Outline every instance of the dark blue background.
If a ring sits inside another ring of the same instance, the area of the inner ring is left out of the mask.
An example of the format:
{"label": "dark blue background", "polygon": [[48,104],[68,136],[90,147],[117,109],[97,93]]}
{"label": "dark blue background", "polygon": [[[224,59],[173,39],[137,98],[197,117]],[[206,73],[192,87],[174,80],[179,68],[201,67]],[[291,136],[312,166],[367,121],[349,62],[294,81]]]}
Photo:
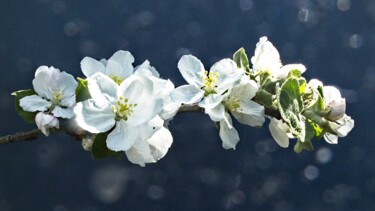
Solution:
{"label": "dark blue background", "polygon": [[[143,168],[130,164],[126,159],[93,161],[89,153],[82,150],[80,143],[63,134],[54,134],[47,138],[41,137],[37,141],[0,145],[0,210],[225,210],[375,210],[375,141],[373,135],[374,130],[375,58],[375,0],[171,0],[167,1],[155,0],[132,1],[128,0],[29,0],[2,0],[0,4],[0,106],[1,136],[31,129],[36,126],[26,124],[15,112],[13,98],[10,93],[17,90],[33,88],[31,83],[36,68],[41,65],[55,66],[76,76],[82,76],[79,64],[82,57],[107,58],[120,49],[132,51],[138,65],[148,58],[164,78],[170,78],[177,86],[185,83],[176,67],[180,55],[192,53],[203,61],[207,68],[221,58],[229,57],[242,45],[252,55],[259,37],[266,35],[280,51],[283,63],[302,63],[307,66],[306,79],[317,78],[328,84],[338,86],[347,100],[347,112],[356,122],[356,128],[345,138],[339,138],[339,145],[329,145],[324,140],[314,143],[316,151],[294,154],[292,147],[284,150],[275,144],[268,131],[268,122],[260,130],[236,124],[241,140],[235,151],[222,149],[217,130],[206,115],[194,113],[178,115],[169,125],[175,141],[166,157],[157,163]],[[333,155],[323,163],[322,155]]]}

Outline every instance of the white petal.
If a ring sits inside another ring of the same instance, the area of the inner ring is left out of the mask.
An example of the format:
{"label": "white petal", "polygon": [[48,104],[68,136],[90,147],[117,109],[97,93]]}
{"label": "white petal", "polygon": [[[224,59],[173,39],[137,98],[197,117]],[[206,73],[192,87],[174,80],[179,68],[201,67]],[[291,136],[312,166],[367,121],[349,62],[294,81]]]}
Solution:
{"label": "white petal", "polygon": [[277,71],[281,66],[280,56],[277,50],[273,45],[271,42],[267,41],[267,37],[261,37],[259,41],[256,45],[256,47],[254,55],[251,59],[251,63],[253,64],[253,69],[255,72],[268,70],[271,71]]}
{"label": "white petal", "polygon": [[125,152],[127,157],[129,161],[135,164],[137,164],[143,167],[144,167],[146,163],[152,163],[156,162],[156,161],[151,154],[150,146],[147,142],[142,140],[138,140],[133,144],[132,148],[131,148]]}
{"label": "white petal", "polygon": [[59,120],[55,117],[52,115],[46,114],[42,112],[39,112],[35,117],[35,121],[37,125],[38,129],[40,129],[44,135],[48,136],[49,134],[49,129],[52,128],[59,128]]}
{"label": "white petal", "polygon": [[[284,129],[286,128],[284,127],[288,127],[286,124],[281,121],[276,119],[277,118],[272,118],[269,125],[269,129],[273,138],[278,144],[280,146],[284,148],[287,148],[289,145],[289,138],[287,134]],[[284,124],[286,125],[283,125]]]}
{"label": "white petal", "polygon": [[324,134],[324,139],[325,139],[327,143],[332,144],[337,144],[338,142],[338,136],[333,134],[327,133]]}
{"label": "white petal", "polygon": [[114,151],[125,151],[130,149],[139,135],[139,131],[136,127],[132,127],[125,122],[125,120],[121,120],[117,122],[115,127],[113,131],[111,131],[107,137],[106,143],[108,148]]}
{"label": "white petal", "polygon": [[159,114],[161,118],[165,120],[169,120],[173,118],[177,113],[180,107],[181,107],[181,103],[173,102],[165,103],[164,101],[163,109]]}
{"label": "white petal", "polygon": [[[237,130],[232,126],[232,121],[230,116],[226,112],[226,115],[227,121],[220,121],[220,128],[219,135],[222,140],[222,145],[224,149],[235,149],[236,146],[240,139]],[[229,122],[229,126],[228,124]]]}
{"label": "white petal", "polygon": [[219,74],[219,76],[215,90],[217,94],[221,94],[230,89],[236,84],[239,83],[239,82],[241,78],[244,74],[244,70],[243,69],[239,69],[234,61],[230,59],[223,59],[213,65],[210,70],[211,72],[215,72]]}
{"label": "white petal", "polygon": [[106,104],[98,105],[94,100],[90,99],[83,102],[78,103],[74,109],[76,116],[76,120],[78,125],[82,128],[92,133],[99,133],[109,131],[115,124],[115,119],[116,115],[112,111],[110,104]]}
{"label": "white petal", "polygon": [[178,63],[178,68],[181,74],[186,81],[191,85],[198,87],[202,87],[203,85],[203,78],[201,78],[205,76],[205,70],[203,65],[201,61],[197,58],[191,55],[186,55],[182,56]]}
{"label": "white petal", "polygon": [[115,103],[115,102],[117,98],[117,93],[118,85],[110,78],[102,73],[96,73],[91,77],[87,79],[88,83],[88,88],[91,96],[95,101],[102,102],[108,102]]}
{"label": "white petal", "polygon": [[156,69],[152,66],[151,66],[149,61],[147,60],[145,61],[140,65],[138,66],[134,69],[135,73],[136,71],[143,74],[148,75],[151,73],[154,76],[158,78],[160,78],[160,75]]}
{"label": "white petal", "polygon": [[64,97],[64,98],[68,98],[72,96],[75,98],[75,92],[78,85],[78,83],[72,75],[67,73],[63,71],[58,74],[56,79],[52,81],[53,85],[54,85],[53,88],[62,92]]}
{"label": "white petal", "polygon": [[200,101],[204,96],[204,91],[200,89],[195,86],[191,85],[183,85],[179,87],[178,87],[172,91],[170,95],[172,100],[172,101],[180,103],[189,104],[196,103]]}
{"label": "white petal", "polygon": [[62,108],[58,106],[57,106],[53,109],[52,113],[53,113],[55,117],[59,117],[69,119],[73,118],[75,115],[73,109],[74,108]]}
{"label": "white petal", "polygon": [[222,101],[225,96],[223,95],[215,94],[211,94],[207,96],[197,105],[206,109],[213,108],[219,105]]}
{"label": "white petal", "polygon": [[57,69],[53,67],[41,66],[36,70],[35,77],[32,82],[34,89],[37,93],[40,96],[47,99],[52,99],[52,95],[51,92],[56,85],[55,84],[56,78],[57,80],[59,73],[60,75],[60,70]]}
{"label": "white petal", "polygon": [[354,127],[354,120],[349,116],[346,115],[341,118],[342,119],[337,120],[338,124],[333,122],[329,122],[330,127],[334,130],[333,131],[337,133],[339,137],[345,137]]}
{"label": "white petal", "polygon": [[42,98],[37,95],[30,95],[32,96],[27,96],[20,99],[20,106],[24,109],[22,110],[30,112],[41,111],[45,111],[49,109],[51,107],[52,103]]}
{"label": "white petal", "polygon": [[205,113],[208,114],[211,120],[216,122],[224,120],[226,118],[225,116],[226,112],[224,106],[221,104],[220,104],[213,108],[208,107],[207,110],[205,107]]}
{"label": "white petal", "polygon": [[114,78],[116,77],[118,80],[122,80],[126,78],[125,77],[129,75],[128,73],[124,72],[121,66],[121,64],[113,60],[108,60],[105,72],[105,76],[106,75],[113,79]]}
{"label": "white petal", "polygon": [[341,99],[341,94],[339,90],[335,87],[331,86],[324,86],[323,89],[323,93],[326,104],[328,104],[332,101],[337,101]]}
{"label": "white petal", "polygon": [[169,130],[163,127],[156,131],[153,136],[152,136],[146,141],[152,146],[151,149],[151,154],[155,161],[159,160],[165,156],[172,144],[173,140],[173,138]]}
{"label": "white petal", "polygon": [[[132,54],[129,52],[120,50],[113,54],[113,55],[108,61],[107,65],[108,65],[113,61],[114,61],[120,65],[120,69],[121,73],[119,76],[127,77],[131,75],[133,72],[133,66],[134,58]],[[108,69],[107,70],[108,72]]]}
{"label": "white petal", "polygon": [[128,99],[129,104],[136,104],[133,110],[133,112],[128,118],[128,123],[134,125],[138,125],[146,122],[157,115],[161,111],[163,107],[163,100],[158,96],[153,96],[153,84],[151,80],[141,75],[133,75],[128,78],[121,84],[118,93],[118,97],[122,96],[124,99]]}
{"label": "white petal", "polygon": [[255,101],[248,101],[245,103],[240,103],[240,107],[234,111],[232,111],[232,114],[240,123],[248,125],[254,127],[261,127],[263,124],[265,120],[264,111],[264,107],[259,104],[254,102]]}
{"label": "white petal", "polygon": [[62,99],[59,104],[61,106],[69,107],[73,107],[76,103],[76,95],[74,95],[76,94],[72,95],[69,97],[67,96]]}
{"label": "white petal", "polygon": [[83,73],[86,77],[90,77],[93,75],[98,72],[105,73],[105,67],[102,62],[100,62],[94,59],[89,57],[84,57],[86,58],[83,58],[80,64],[81,64],[81,69]]}
{"label": "white petal", "polygon": [[259,87],[255,81],[251,80],[242,80],[241,84],[234,86],[229,95],[231,97],[235,97],[235,98],[247,101],[249,101],[255,96],[257,91],[258,91]]}

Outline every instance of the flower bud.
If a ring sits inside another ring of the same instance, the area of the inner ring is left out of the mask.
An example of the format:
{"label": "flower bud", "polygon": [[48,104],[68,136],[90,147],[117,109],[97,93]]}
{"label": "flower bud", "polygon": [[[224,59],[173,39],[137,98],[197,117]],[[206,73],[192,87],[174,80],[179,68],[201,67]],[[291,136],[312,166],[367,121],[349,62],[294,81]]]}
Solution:
{"label": "flower bud", "polygon": [[336,88],[332,86],[324,86],[323,88],[323,92],[325,100],[325,103],[327,111],[329,111],[328,115],[325,117],[329,120],[334,121],[339,119],[343,117],[345,113],[346,109],[346,103],[345,99],[341,97],[340,91]]}

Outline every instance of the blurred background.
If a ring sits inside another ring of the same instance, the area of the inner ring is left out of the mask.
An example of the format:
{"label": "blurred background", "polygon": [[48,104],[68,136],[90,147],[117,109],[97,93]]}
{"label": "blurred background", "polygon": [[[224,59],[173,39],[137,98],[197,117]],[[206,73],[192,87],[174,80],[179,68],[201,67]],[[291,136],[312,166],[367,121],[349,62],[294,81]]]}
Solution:
{"label": "blurred background", "polygon": [[283,64],[294,63],[304,63],[308,69],[304,76],[308,79],[317,78],[326,84],[339,87],[347,101],[347,112],[356,122],[356,126],[346,138],[339,138],[339,145],[330,145],[323,140],[314,143],[315,151],[295,154],[292,147],[283,149],[276,145],[268,130],[268,121],[260,130],[236,124],[241,140],[235,151],[223,149],[215,126],[206,115],[197,113],[179,114],[169,125],[174,138],[174,143],[165,158],[144,168],[129,163],[126,158],[95,161],[91,159],[91,155],[83,150],[79,142],[64,134],[52,134],[49,138],[41,137],[36,141],[0,145],[0,210],[51,210],[55,211],[76,210],[98,211],[103,210],[275,210],[279,211],[300,210],[375,210],[375,142],[374,138],[375,50],[375,0],[145,0],[141,1],[121,0],[1,0],[0,5],[0,108],[1,136],[35,128],[22,120],[14,109],[13,91],[32,88],[31,82],[37,67],[41,65],[55,66],[76,76],[83,76],[80,70],[80,60],[87,55],[97,59],[108,58],[119,49],[128,50],[135,56],[137,65],[148,59],[157,69],[163,78],[169,78],[178,86],[185,83],[177,68],[177,62],[182,55],[191,53],[200,58],[207,68],[220,59],[231,56],[239,48],[244,46],[250,58],[260,37],[267,36],[280,52]]}

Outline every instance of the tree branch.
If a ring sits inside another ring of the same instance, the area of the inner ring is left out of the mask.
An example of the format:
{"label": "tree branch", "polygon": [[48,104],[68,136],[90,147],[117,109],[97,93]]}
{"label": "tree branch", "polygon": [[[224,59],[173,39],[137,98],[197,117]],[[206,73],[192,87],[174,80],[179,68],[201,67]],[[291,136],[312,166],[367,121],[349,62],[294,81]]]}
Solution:
{"label": "tree branch", "polygon": [[[0,144],[6,144],[13,143],[21,141],[32,141],[38,138],[38,136],[42,134],[42,132],[38,129],[34,129],[26,132],[22,132],[11,135],[7,135],[2,137],[0,137]],[[196,104],[185,104],[187,105],[182,105],[179,110],[178,113],[189,112],[204,112],[204,109],[200,107]],[[84,137],[82,131],[78,131],[74,132],[69,129],[65,130],[62,126],[60,129],[51,130],[50,132],[52,133],[65,132],[69,135],[77,139]],[[274,110],[269,108],[265,108],[265,115],[272,117],[274,117],[280,119],[280,114],[278,110]]]}

